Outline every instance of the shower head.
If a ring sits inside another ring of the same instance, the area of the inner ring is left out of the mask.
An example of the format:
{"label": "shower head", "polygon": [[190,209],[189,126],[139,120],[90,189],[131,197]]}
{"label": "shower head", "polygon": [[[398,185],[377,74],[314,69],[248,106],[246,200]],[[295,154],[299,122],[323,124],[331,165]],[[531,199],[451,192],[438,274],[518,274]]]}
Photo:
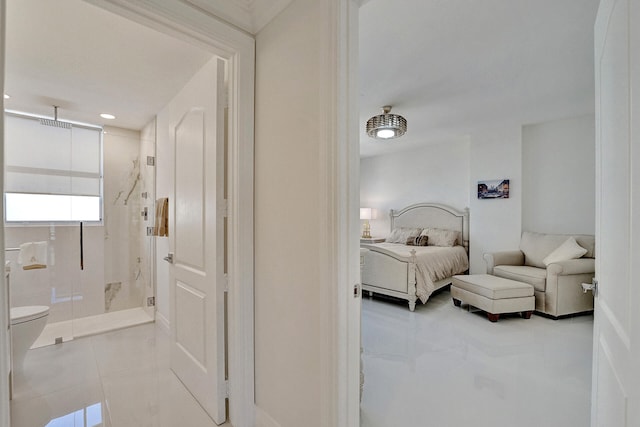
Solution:
{"label": "shower head", "polygon": [[48,126],[70,129],[72,126],[70,123],[59,121],[58,120],[44,119],[40,118],[40,124]]}
{"label": "shower head", "polygon": [[71,129],[72,126],[71,123],[60,121],[59,121],[57,117],[57,113],[58,107],[54,106],[54,120],[41,118],[40,120],[40,124],[42,125],[56,127],[60,128]]}

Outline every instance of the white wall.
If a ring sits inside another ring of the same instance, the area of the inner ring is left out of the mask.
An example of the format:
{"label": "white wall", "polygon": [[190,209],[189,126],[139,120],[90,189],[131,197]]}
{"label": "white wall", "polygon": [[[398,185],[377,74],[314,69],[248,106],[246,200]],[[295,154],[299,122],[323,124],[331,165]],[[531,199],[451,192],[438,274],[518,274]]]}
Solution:
{"label": "white wall", "polygon": [[550,233],[574,234],[595,234],[595,119],[592,114],[580,117],[524,126],[522,140],[522,179],[523,183],[522,220],[522,230]]}
{"label": "white wall", "polygon": [[[10,337],[8,332],[9,324],[7,313],[9,310],[8,289],[4,273],[0,279],[0,427],[9,427],[10,423],[10,408],[9,401],[10,393],[9,386],[10,346]],[[2,34],[3,41],[0,45],[0,66],[2,71],[0,71],[0,90],[4,93],[5,44],[4,40],[5,28],[6,5],[4,0],[0,1],[0,34]],[[0,178],[0,186],[4,189],[4,149],[5,145],[4,138],[4,117],[0,117],[0,164],[2,164]],[[4,227],[0,232],[0,242],[4,243]],[[3,249],[0,260],[4,267],[5,254]],[[4,198],[0,202],[0,209],[4,213]]]}
{"label": "white wall", "polygon": [[[522,230],[555,233],[576,233],[593,234],[595,225],[595,135],[593,114],[521,127],[516,125],[474,130],[467,141],[462,141],[457,144],[431,146],[420,150],[361,159],[361,206],[378,208],[378,219],[371,221],[372,236],[385,236],[389,233],[388,211],[420,201],[431,201],[449,204],[457,208],[470,206],[470,273],[483,273],[485,269],[482,253],[517,248]],[[510,199],[477,199],[477,181],[510,178]],[[460,166],[460,174],[452,174],[450,164]]]}
{"label": "white wall", "polygon": [[[469,190],[470,194],[470,274],[484,273],[486,269],[482,253],[518,248],[521,234],[522,181],[521,176],[521,127],[516,125],[474,131],[471,136],[471,161]],[[508,199],[477,199],[477,181],[509,178],[510,182],[510,195]]]}
{"label": "white wall", "polygon": [[[479,130],[471,134],[471,165],[469,189],[471,201],[471,210],[469,219],[470,239],[469,257],[471,274],[484,273],[486,269],[482,255],[486,252],[515,249],[520,243],[522,212],[522,182],[521,173],[522,151],[522,131],[520,126],[505,126],[498,128]],[[509,179],[509,199],[477,199],[478,181],[494,179]]]}
{"label": "white wall", "polygon": [[[485,252],[518,248],[521,231],[522,182],[521,175],[521,126],[505,126],[497,128],[476,130],[456,143],[434,145],[418,150],[361,159],[361,196],[360,206],[378,208],[378,218],[371,221],[372,236],[386,236],[389,232],[388,212],[414,203],[426,201],[447,204],[459,209],[470,207],[470,273],[485,273],[485,264],[481,255]],[[477,200],[477,181],[482,180],[510,179],[510,199]]]}
{"label": "white wall", "polygon": [[337,425],[333,418],[338,397],[332,390],[336,383],[338,353],[328,332],[337,321],[337,303],[326,298],[332,289],[339,289],[339,283],[330,279],[333,259],[329,259],[329,248],[335,236],[330,217],[338,212],[338,207],[326,205],[327,199],[334,196],[337,172],[325,166],[337,157],[332,134],[334,123],[330,112],[338,105],[331,90],[336,68],[328,56],[337,23],[330,20],[330,10],[342,2],[335,0],[295,0],[256,36],[255,217],[255,393],[257,426],[282,427]]}
{"label": "white wall", "polygon": [[404,151],[389,155],[362,158],[360,164],[360,206],[375,208],[377,212],[377,218],[370,221],[372,237],[386,237],[390,231],[389,210],[400,209],[411,204],[422,202],[429,202],[445,204],[460,210],[469,207],[470,153],[469,139],[465,137],[455,142],[427,146],[418,150]]}

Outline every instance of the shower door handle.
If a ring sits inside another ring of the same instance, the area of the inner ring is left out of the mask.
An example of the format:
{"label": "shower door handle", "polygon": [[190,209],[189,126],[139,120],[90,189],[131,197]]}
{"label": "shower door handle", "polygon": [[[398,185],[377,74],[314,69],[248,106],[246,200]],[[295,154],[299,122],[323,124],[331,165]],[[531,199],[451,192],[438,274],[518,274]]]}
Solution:
{"label": "shower door handle", "polygon": [[171,252],[169,252],[168,255],[163,258],[166,261],[171,264],[175,263],[174,262],[174,254]]}

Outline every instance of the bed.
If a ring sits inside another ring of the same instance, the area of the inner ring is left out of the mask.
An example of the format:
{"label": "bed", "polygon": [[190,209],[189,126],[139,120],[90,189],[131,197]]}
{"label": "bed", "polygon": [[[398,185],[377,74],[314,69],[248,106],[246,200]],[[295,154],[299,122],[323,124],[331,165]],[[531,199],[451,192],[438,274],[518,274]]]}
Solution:
{"label": "bed", "polygon": [[468,255],[469,251],[469,210],[459,211],[446,205],[429,203],[420,203],[408,206],[400,210],[391,210],[390,215],[391,232],[397,228],[412,228],[446,230],[456,233],[455,243],[451,247],[431,246],[411,246],[400,243],[361,243],[361,247],[368,249],[364,256],[364,263],[362,267],[362,290],[370,292],[408,300],[410,311],[414,311],[417,300],[425,303],[433,292],[450,284],[453,275],[466,273],[469,267]]}

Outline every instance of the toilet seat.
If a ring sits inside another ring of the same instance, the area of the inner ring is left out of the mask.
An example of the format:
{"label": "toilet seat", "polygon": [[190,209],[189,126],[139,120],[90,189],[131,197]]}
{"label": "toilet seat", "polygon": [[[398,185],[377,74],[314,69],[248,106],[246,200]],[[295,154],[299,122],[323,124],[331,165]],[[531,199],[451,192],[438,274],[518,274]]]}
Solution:
{"label": "toilet seat", "polygon": [[47,316],[49,313],[49,306],[24,306],[22,307],[15,307],[10,309],[11,325],[16,325],[22,323],[28,322],[34,320]]}

